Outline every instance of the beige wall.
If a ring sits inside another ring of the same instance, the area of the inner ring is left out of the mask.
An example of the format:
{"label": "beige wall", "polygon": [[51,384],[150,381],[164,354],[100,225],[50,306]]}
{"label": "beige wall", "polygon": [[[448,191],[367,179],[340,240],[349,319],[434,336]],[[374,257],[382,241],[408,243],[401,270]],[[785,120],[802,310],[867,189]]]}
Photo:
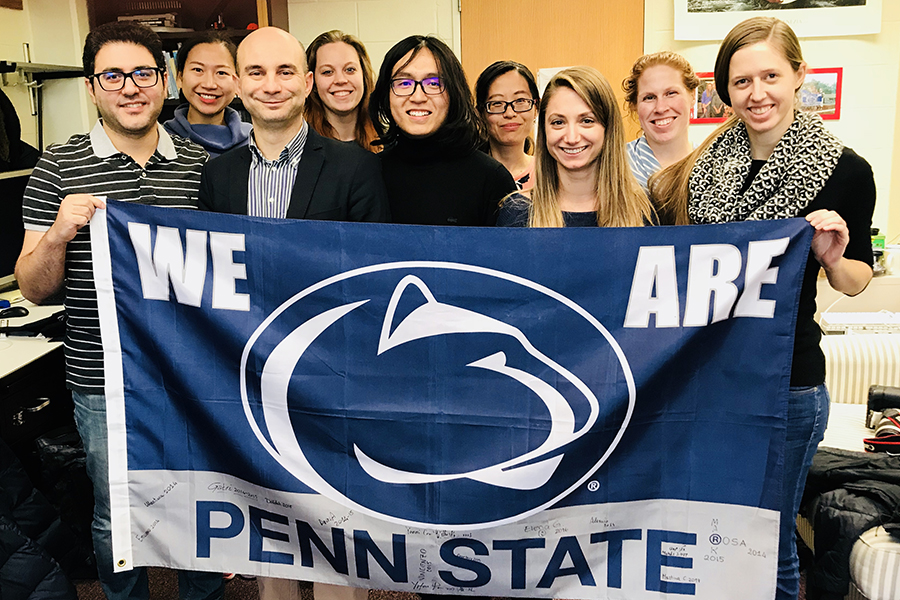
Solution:
{"label": "beige wall", "polygon": [[[22,43],[29,43],[32,62],[79,66],[81,62],[82,43],[88,29],[86,4],[84,0],[23,0],[24,11],[0,8],[0,59],[19,62],[24,60]],[[96,117],[81,78],[45,82],[43,92],[44,104],[43,117],[44,145],[66,141],[72,134],[87,131]],[[22,125],[23,139],[34,146],[38,146],[37,118],[31,114],[28,92],[23,78],[15,74],[9,74],[3,90],[13,102]]]}
{"label": "beige wall", "polygon": [[288,0],[289,31],[305,45],[321,33],[333,29],[338,29],[356,36],[365,43],[376,73],[380,67],[384,54],[397,42],[412,34],[431,34],[441,39],[460,55],[458,0]]}
{"label": "beige wall", "polygon": [[[874,170],[878,193],[874,224],[887,232],[889,240],[900,237],[900,100],[897,87],[900,80],[900,1],[883,2],[882,33],[875,35],[802,39],[806,60],[812,67],[844,67],[842,119],[826,122],[831,130],[870,162]],[[358,35],[366,44],[377,69],[385,52],[402,37],[416,33],[432,33],[445,40],[459,55],[460,51],[458,0],[288,0],[290,31],[306,44],[324,30],[336,28]],[[22,61],[22,42],[30,43],[33,61],[79,65],[82,40],[87,31],[85,0],[24,0],[24,11],[0,8],[0,59]],[[48,82],[45,91],[45,143],[65,141],[70,134],[89,130],[95,116],[80,79]],[[712,71],[718,44],[714,42],[678,42],[673,39],[673,0],[645,0],[644,51],[670,49],[683,53],[698,71]],[[17,76],[9,75],[4,90],[11,99],[22,121],[23,137],[32,144],[37,144],[36,120],[30,114],[27,92]],[[714,129],[709,125],[693,125],[691,137],[698,142]]]}
{"label": "beige wall", "polygon": [[[841,118],[835,121],[826,121],[827,126],[848,146],[852,148],[871,164],[875,177],[878,197],[873,225],[887,231],[888,239],[900,237],[900,122],[900,100],[898,96],[898,81],[900,77],[900,1],[891,0],[883,3],[882,30],[880,34],[855,36],[800,39],[805,59],[811,67],[844,67]],[[698,72],[713,71],[718,42],[694,42],[674,41],[674,12],[672,0],[645,0],[645,26],[644,51],[651,52],[667,49],[682,53]],[[701,141],[714,129],[715,125],[691,125],[691,138],[696,142]]]}
{"label": "beige wall", "polygon": [[[896,107],[893,137],[894,143],[891,171],[892,173],[888,212],[888,224],[887,229],[889,237],[887,238],[890,243],[900,244],[900,209],[900,100],[899,98]],[[898,66],[897,78],[900,82],[900,66]]]}
{"label": "beige wall", "polygon": [[[32,43],[31,27],[28,15],[28,2],[22,11],[4,8],[0,8],[0,58],[7,61],[18,61],[23,60],[23,50],[22,43]],[[33,145],[37,144],[36,120],[30,116],[28,93],[20,79],[14,74],[7,74],[3,91],[11,100],[19,117],[22,129],[22,136],[25,141]]]}

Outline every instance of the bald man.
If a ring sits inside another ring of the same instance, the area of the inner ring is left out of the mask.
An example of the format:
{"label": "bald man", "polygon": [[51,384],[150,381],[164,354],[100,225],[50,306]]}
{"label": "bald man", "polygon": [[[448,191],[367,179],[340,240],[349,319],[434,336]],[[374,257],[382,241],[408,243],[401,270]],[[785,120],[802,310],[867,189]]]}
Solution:
{"label": "bald man", "polygon": [[202,172],[199,205],[204,210],[263,217],[326,220],[383,222],[388,220],[389,212],[378,157],[354,144],[345,143],[322,137],[311,129],[303,117],[304,102],[312,86],[313,74],[307,71],[304,47],[289,33],[274,27],[266,27],[251,33],[240,44],[237,55],[240,96],[245,108],[251,114],[253,127],[249,145],[234,149],[207,163]]}
{"label": "bald man", "polygon": [[[237,61],[241,100],[253,119],[249,145],[229,151],[206,164],[201,174],[200,208],[210,211],[275,218],[383,222],[388,220],[388,206],[378,157],[353,143],[345,143],[322,137],[310,128],[303,117],[304,102],[311,88],[313,76],[307,69],[304,49],[296,39],[281,29],[270,27],[257,30],[246,37],[238,48]],[[296,581],[259,577],[260,600],[300,600],[300,584]],[[368,590],[317,583],[313,587],[316,600],[365,600]]]}

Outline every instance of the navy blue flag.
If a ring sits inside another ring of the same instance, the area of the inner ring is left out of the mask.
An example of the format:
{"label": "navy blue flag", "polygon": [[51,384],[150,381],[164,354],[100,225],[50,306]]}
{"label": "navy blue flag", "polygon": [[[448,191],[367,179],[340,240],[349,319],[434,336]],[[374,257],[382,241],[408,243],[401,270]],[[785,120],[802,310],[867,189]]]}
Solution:
{"label": "navy blue flag", "polygon": [[101,317],[108,409],[114,554],[118,570],[147,565],[262,575],[394,590],[498,596],[586,598],[766,598],[774,596],[786,405],[799,286],[813,230],[802,219],[709,226],[614,229],[488,229],[272,220],[112,203],[91,221],[94,269]]}

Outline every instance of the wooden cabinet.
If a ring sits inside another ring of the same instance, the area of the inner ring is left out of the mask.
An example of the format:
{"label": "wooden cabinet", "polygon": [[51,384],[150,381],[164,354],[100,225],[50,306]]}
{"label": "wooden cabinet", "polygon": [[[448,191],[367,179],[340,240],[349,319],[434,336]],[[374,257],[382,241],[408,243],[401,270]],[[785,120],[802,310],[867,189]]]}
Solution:
{"label": "wooden cabinet", "polygon": [[[644,2],[629,0],[461,0],[461,59],[469,80],[473,84],[482,70],[495,60],[515,60],[528,66],[536,75],[539,69],[589,64],[601,71],[609,81],[621,104],[624,99],[621,83],[629,73],[633,62],[643,54]],[[635,119],[625,118],[626,139],[634,139],[639,129]]]}
{"label": "wooden cabinet", "polygon": [[[251,24],[262,26],[272,25],[287,29],[287,0],[128,0],[123,2],[119,0],[87,0],[90,28],[104,23],[116,21],[119,16],[128,15],[176,13],[178,27],[201,31],[212,28],[216,24],[224,24],[225,28],[239,37],[247,31],[247,26]],[[160,36],[167,45],[174,44],[187,38],[191,34],[183,32],[171,33],[162,32]]]}

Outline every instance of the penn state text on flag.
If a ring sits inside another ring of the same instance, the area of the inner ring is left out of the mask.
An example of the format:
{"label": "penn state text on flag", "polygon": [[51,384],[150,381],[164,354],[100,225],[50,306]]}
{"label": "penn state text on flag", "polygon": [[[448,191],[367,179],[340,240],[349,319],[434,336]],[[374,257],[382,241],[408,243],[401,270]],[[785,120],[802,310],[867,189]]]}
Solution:
{"label": "penn state text on flag", "polygon": [[118,569],[154,565],[322,581],[372,588],[501,596],[586,598],[771,597],[774,593],[785,404],[800,278],[812,232],[803,220],[673,228],[504,230],[268,220],[112,203],[90,225],[106,362],[114,549]]}

